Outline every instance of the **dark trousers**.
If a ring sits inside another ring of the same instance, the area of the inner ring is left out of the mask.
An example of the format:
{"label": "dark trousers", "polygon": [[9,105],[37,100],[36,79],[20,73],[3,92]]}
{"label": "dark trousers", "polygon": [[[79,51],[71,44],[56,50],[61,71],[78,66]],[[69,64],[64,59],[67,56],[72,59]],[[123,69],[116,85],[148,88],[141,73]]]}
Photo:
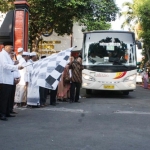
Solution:
{"label": "dark trousers", "polygon": [[57,91],[58,87],[57,86],[56,90],[51,90],[50,93],[50,105],[55,105],[56,103],[56,99]]}
{"label": "dark trousers", "polygon": [[75,102],[73,101],[78,102],[80,93],[81,83],[76,82],[72,82],[71,84],[70,93],[70,101]]}
{"label": "dark trousers", "polygon": [[10,104],[9,102],[10,106],[10,112],[14,111],[13,110],[14,102],[15,93],[16,89],[16,85],[12,85],[12,90],[10,100]]}
{"label": "dark trousers", "polygon": [[5,84],[1,84],[0,87],[0,114],[2,115],[6,115],[10,114],[10,102],[12,90],[12,85]]}
{"label": "dark trousers", "polygon": [[39,91],[40,99],[40,105],[44,105],[46,102],[47,95],[48,93],[48,89],[41,87],[39,87]]}

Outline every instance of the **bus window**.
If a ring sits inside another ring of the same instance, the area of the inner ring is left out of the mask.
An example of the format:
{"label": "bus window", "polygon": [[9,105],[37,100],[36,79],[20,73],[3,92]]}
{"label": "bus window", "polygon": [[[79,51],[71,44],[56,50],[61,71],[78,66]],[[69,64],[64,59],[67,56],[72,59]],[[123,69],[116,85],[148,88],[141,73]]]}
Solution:
{"label": "bus window", "polygon": [[[133,41],[132,36],[129,34],[124,33],[123,37],[121,33],[111,33],[111,37],[109,33],[94,33],[92,34],[86,35],[86,37],[83,50],[84,50],[84,60],[83,64],[86,65],[96,65],[103,64],[112,65],[117,64],[132,65],[136,65],[136,58],[135,47]],[[108,61],[104,61],[107,60],[104,58],[108,58]]]}

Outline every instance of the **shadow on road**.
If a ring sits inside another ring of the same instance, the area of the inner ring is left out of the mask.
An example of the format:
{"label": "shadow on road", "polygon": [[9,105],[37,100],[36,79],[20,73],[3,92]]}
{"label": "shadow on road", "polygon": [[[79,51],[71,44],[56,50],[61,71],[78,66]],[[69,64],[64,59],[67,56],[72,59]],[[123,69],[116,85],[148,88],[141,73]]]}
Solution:
{"label": "shadow on road", "polygon": [[118,99],[123,98],[127,98],[132,99],[133,97],[132,93],[134,92],[130,92],[129,95],[125,95],[121,92],[117,91],[107,91],[93,90],[91,95],[90,93],[89,95],[87,94],[86,93],[84,89],[83,90],[83,95],[82,93],[83,97],[90,98],[120,98]]}

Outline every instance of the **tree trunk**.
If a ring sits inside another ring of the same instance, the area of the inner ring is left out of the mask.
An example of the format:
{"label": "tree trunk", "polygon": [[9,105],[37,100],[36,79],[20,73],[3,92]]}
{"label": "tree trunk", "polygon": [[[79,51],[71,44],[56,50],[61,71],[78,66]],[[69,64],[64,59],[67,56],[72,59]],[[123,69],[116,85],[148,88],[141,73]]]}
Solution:
{"label": "tree trunk", "polygon": [[150,61],[150,52],[148,47],[146,50],[147,51],[148,61]]}

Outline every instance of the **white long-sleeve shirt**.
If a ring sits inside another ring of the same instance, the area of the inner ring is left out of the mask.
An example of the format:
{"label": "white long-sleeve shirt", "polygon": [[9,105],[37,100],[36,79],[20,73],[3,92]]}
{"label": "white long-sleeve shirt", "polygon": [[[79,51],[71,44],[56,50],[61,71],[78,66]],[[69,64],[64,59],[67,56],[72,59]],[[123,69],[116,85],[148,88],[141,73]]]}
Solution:
{"label": "white long-sleeve shirt", "polygon": [[19,72],[20,71],[14,71],[14,79],[20,78],[21,76]]}
{"label": "white long-sleeve shirt", "polygon": [[26,77],[26,82],[31,83],[31,75],[33,68],[33,66],[34,62],[30,59],[27,63],[26,71],[26,75],[27,79]]}
{"label": "white long-sleeve shirt", "polygon": [[[14,72],[13,70],[14,78],[15,79],[22,77],[21,76],[19,72],[19,70],[15,70]],[[12,59],[12,61],[14,65],[14,61]]]}
{"label": "white long-sleeve shirt", "polygon": [[19,61],[19,62],[18,66],[22,66],[25,67],[21,70],[19,70],[20,76],[21,74],[21,78],[19,84],[20,85],[26,85],[26,77],[27,79],[26,74],[26,67],[23,66],[26,66],[27,63],[25,59],[22,57]]}
{"label": "white long-sleeve shirt", "polygon": [[21,55],[17,55],[17,59],[19,62],[22,57]]}
{"label": "white long-sleeve shirt", "polygon": [[14,81],[14,74],[13,72],[18,70],[18,66],[13,64],[13,63],[12,59],[11,59],[9,54],[3,49],[0,53],[0,83],[2,84],[6,84],[13,85]]}

